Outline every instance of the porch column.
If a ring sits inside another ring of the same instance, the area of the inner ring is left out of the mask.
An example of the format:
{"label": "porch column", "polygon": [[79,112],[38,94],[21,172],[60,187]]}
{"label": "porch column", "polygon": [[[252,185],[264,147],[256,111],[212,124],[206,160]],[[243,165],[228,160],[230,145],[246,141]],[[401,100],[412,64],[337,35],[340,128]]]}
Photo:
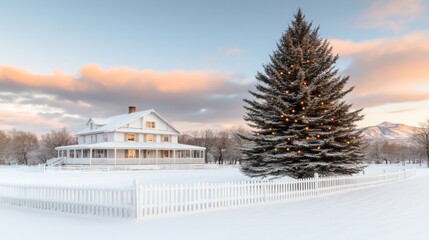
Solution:
{"label": "porch column", "polygon": [[174,160],[173,158],[174,164],[176,164],[176,150],[173,150],[173,156]]}
{"label": "porch column", "polygon": [[155,160],[156,158],[156,164],[158,164],[158,149],[156,149]]}
{"label": "porch column", "polygon": [[192,158],[192,150],[189,150],[189,158]]}
{"label": "porch column", "polygon": [[115,165],[117,165],[117,150],[115,147],[114,151],[114,155]]}
{"label": "porch column", "polygon": [[[83,149],[81,149],[81,159],[83,159]],[[82,162],[81,161],[81,163],[82,163]]]}
{"label": "porch column", "polygon": [[92,165],[92,148],[90,148],[90,153],[89,151],[90,156],[89,165]]}

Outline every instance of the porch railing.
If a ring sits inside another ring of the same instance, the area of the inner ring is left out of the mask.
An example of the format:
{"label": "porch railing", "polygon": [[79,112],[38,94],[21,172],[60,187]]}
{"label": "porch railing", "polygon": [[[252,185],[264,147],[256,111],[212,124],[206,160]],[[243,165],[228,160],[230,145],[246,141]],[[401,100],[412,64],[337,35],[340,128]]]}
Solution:
{"label": "porch railing", "polygon": [[115,158],[73,158],[68,158],[64,160],[65,164],[82,165],[146,165],[167,164],[204,164],[204,158]]}

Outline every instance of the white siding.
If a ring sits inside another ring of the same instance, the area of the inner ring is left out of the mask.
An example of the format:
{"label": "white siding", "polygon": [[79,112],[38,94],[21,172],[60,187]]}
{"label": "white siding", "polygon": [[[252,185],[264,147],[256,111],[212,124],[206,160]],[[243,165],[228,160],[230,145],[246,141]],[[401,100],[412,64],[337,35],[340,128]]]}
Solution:
{"label": "white siding", "polygon": [[178,143],[178,136],[171,136],[171,143]]}
{"label": "white siding", "polygon": [[142,129],[142,124],[141,126],[142,122],[141,119],[139,119],[134,121],[130,123],[129,124],[129,128],[137,128]]}
{"label": "white siding", "polygon": [[78,139],[78,144],[84,144],[84,136],[79,136]]}
{"label": "white siding", "polygon": [[144,120],[144,126],[146,129],[146,121],[155,122],[156,126],[155,129],[158,130],[163,131],[167,131],[168,129],[168,125],[161,119],[154,114],[152,113],[148,115],[147,115]]}
{"label": "white siding", "polygon": [[103,134],[97,134],[97,143],[104,142]]}
{"label": "white siding", "polygon": [[116,140],[114,138],[115,134],[115,133],[108,133],[108,141],[111,142]]}
{"label": "white siding", "polygon": [[124,135],[125,133],[120,132],[116,132],[115,135],[114,141],[123,142],[124,140]]}

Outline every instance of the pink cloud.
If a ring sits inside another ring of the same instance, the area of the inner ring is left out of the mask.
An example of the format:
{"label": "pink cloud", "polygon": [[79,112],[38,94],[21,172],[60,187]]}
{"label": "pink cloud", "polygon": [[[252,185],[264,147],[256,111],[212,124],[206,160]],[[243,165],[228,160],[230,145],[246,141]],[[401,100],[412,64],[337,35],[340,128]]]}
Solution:
{"label": "pink cloud", "polygon": [[377,39],[357,42],[335,39],[331,41],[335,52],[339,53],[341,57],[348,57],[352,63],[343,71],[351,76],[350,84],[357,86],[351,97],[360,107],[381,105],[389,103],[410,102],[422,101],[429,99],[429,92],[420,87],[429,85],[429,32],[417,32],[405,35],[401,37]]}
{"label": "pink cloud", "polygon": [[88,64],[80,69],[80,75],[76,77],[57,70],[51,74],[35,74],[19,68],[10,66],[0,66],[0,83],[10,83],[18,85],[43,89],[60,89],[68,91],[93,91],[102,88],[108,89],[115,88],[128,88],[132,91],[147,91],[147,89],[153,89],[159,92],[167,93],[200,92],[210,92],[218,90],[222,88],[227,84],[229,75],[227,74],[222,74],[210,71],[183,71],[179,70],[166,72],[161,72],[150,70],[138,70],[125,67],[117,67],[108,69],[104,69],[96,64]]}
{"label": "pink cloud", "polygon": [[375,0],[371,6],[360,16],[359,21],[356,25],[363,28],[370,28],[385,29],[397,31],[401,30],[410,22],[418,19],[423,11],[423,5],[420,0]]}

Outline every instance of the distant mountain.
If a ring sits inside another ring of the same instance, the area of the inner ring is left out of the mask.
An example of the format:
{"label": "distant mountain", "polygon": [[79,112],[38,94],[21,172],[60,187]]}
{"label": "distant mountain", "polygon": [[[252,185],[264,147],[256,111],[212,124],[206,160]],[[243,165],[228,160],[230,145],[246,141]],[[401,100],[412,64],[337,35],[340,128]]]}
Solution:
{"label": "distant mountain", "polygon": [[417,127],[410,126],[403,124],[394,123],[386,122],[381,123],[375,126],[371,126],[359,129],[362,133],[364,140],[371,141],[383,141],[404,142],[410,142],[412,137],[413,133]]}

